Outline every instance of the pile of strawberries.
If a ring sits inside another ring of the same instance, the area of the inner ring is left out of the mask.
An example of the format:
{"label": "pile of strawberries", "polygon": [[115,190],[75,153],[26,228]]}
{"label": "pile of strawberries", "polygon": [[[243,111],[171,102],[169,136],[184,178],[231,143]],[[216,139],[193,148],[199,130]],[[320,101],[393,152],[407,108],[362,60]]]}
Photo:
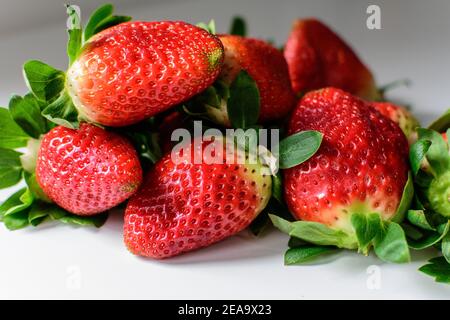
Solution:
{"label": "pile of strawberries", "polygon": [[[450,155],[447,137],[450,124],[449,110],[428,128],[422,128],[407,109],[386,101],[371,72],[345,42],[324,24],[315,19],[296,20],[282,51],[266,41],[245,37],[245,22],[235,18],[230,34],[215,35],[214,23],[194,25],[182,21],[132,22],[130,17],[114,15],[112,5],[104,5],[95,11],[83,28],[76,8],[69,6],[68,69],[65,73],[37,60],[25,62],[23,72],[30,92],[24,96],[12,96],[8,109],[0,109],[0,188],[7,188],[24,179],[26,186],[13,194],[0,207],[0,219],[11,231],[50,220],[101,227],[111,208],[125,208],[123,237],[128,250],[137,255],[162,259],[210,245],[250,227],[255,234],[261,233],[270,223],[291,236],[285,257],[285,264],[298,264],[339,249],[354,249],[366,255],[372,250],[381,260],[399,263],[410,261],[410,249],[436,248],[442,253],[420,269],[442,282],[450,282]],[[250,162],[248,148],[218,135],[210,140],[196,134],[177,151],[173,136],[176,129],[191,130],[199,119],[209,129],[224,132],[229,128],[248,130],[276,129],[283,135],[275,161],[281,172],[267,170],[271,161]],[[217,152],[225,160],[230,149],[244,151],[243,161],[217,161]]]}

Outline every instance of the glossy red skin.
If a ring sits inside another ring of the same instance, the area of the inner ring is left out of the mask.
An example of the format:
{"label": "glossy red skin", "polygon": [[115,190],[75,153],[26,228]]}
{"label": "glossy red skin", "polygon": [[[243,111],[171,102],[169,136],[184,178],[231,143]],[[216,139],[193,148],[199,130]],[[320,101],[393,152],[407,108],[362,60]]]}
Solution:
{"label": "glossy red skin", "polygon": [[297,219],[318,222],[333,226],[346,217],[340,208],[347,208],[350,213],[352,204],[359,202],[369,204],[369,211],[380,213],[384,219],[392,218],[398,206],[407,180],[408,164],[408,142],[399,127],[393,122],[383,116],[363,101],[341,90],[332,87],[308,93],[302,98],[293,114],[288,127],[288,135],[304,130],[317,130],[324,134],[321,147],[311,159],[302,164],[284,171],[285,185],[285,198],[290,209]]}
{"label": "glossy red skin", "polygon": [[[225,49],[225,62],[219,77],[230,84],[241,70],[245,70],[255,81],[259,90],[261,103],[259,121],[264,122],[281,119],[288,115],[295,105],[296,101],[296,97],[294,93],[291,89],[288,68],[282,52],[268,43],[261,40],[232,35],[220,35],[219,37],[223,44]],[[228,59],[231,55],[234,59]]]}
{"label": "glossy red skin", "polygon": [[179,142],[176,141],[172,141],[171,138],[173,131],[180,128],[187,128],[188,124],[187,125],[188,116],[180,112],[177,111],[170,114],[163,119],[161,124],[158,129],[159,135],[159,140],[161,148],[163,154],[170,152],[173,149],[171,148]]}
{"label": "glossy red skin", "polygon": [[[159,259],[166,258],[190,251],[205,247],[237,233],[246,228],[257,215],[256,208],[261,205],[262,195],[258,193],[255,181],[245,177],[247,170],[245,166],[240,164],[205,164],[195,164],[190,160],[185,160],[180,164],[176,164],[172,161],[170,153],[164,156],[147,175],[141,189],[129,201],[125,212],[124,235],[124,241],[130,252],[137,255]],[[202,148],[210,144],[204,141]],[[203,149],[197,148],[195,152]]]}
{"label": "glossy red skin", "polygon": [[293,25],[292,29],[285,46],[284,53],[289,69],[293,89],[295,93],[303,94],[309,91],[330,86],[342,89],[367,100],[376,100],[378,94],[372,74],[350,47],[335,33],[323,23],[315,19],[310,19],[296,20]]}
{"label": "glossy red skin", "polygon": [[53,129],[43,137],[38,154],[36,173],[37,181],[46,195],[59,206],[74,214],[81,215],[93,215],[107,210],[116,206],[131,196],[138,188],[142,181],[142,171],[137,154],[132,145],[123,137],[90,124],[82,123],[78,131],[60,126]]}
{"label": "glossy red skin", "polygon": [[73,99],[79,111],[87,120],[109,126],[123,126],[135,123],[154,115],[186,100],[205,89],[214,82],[219,73],[223,58],[223,47],[217,37],[202,29],[184,22],[137,22],[124,23],[107,29],[91,38],[74,65],[81,66],[81,72],[72,66],[68,73],[69,78],[73,76],[72,69],[82,74],[74,81],[78,89],[69,80],[69,91],[73,90],[81,102],[82,107]]}

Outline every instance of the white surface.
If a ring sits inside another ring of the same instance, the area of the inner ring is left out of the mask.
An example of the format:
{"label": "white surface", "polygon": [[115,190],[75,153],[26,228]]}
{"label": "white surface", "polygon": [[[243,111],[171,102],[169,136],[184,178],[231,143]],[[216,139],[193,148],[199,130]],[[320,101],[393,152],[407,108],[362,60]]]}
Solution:
{"label": "white surface", "polygon": [[[135,257],[127,252],[122,242],[122,216],[115,213],[103,228],[95,230],[48,224],[32,229],[10,232],[0,225],[0,298],[108,298],[161,299],[234,298],[263,299],[363,298],[384,299],[406,298],[411,299],[450,298],[450,287],[434,283],[432,279],[416,271],[433,253],[414,253],[411,265],[387,265],[372,257],[363,257],[351,252],[338,255],[327,263],[305,266],[283,267],[283,253],[286,247],[287,237],[275,231],[257,240],[245,233],[208,248],[163,262],[153,261]],[[448,39],[450,24],[447,15],[450,3],[444,1],[369,1],[381,5],[383,30],[371,32],[365,28],[365,10],[369,2],[352,0],[348,1],[225,1],[189,0],[148,3],[144,6],[143,1],[133,1],[130,8],[120,1],[120,11],[140,19],[182,19],[193,22],[215,18],[219,29],[226,32],[230,16],[237,13],[247,16],[252,36],[275,39],[279,45],[286,39],[292,18],[303,16],[317,16],[325,20],[345,37],[372,68],[381,84],[400,78],[410,78],[414,85],[411,89],[401,88],[392,93],[391,97],[408,102],[425,123],[442,112],[450,105],[449,74],[450,43]],[[26,59],[40,59],[60,68],[65,68],[65,20],[63,8],[57,17],[47,13],[51,6],[58,6],[62,1],[41,1],[41,8],[36,7],[40,1],[2,0],[2,8],[11,8],[9,15],[2,9],[2,19],[11,22],[1,24],[0,39],[0,105],[6,105],[12,93],[24,93],[26,89],[22,81],[20,66]],[[367,268],[372,265],[380,266],[381,287],[377,290],[369,290]],[[7,191],[0,191],[0,201],[6,198]],[[19,27],[17,19],[25,22]]]}

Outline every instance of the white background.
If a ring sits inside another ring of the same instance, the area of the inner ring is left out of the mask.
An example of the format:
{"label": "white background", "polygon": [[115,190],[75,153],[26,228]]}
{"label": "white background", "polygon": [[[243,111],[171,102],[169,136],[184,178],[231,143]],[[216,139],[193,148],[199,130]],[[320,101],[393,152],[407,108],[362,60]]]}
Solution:
{"label": "white background", "polygon": [[[274,230],[257,240],[245,232],[206,249],[162,262],[135,257],[127,252],[122,242],[122,215],[118,212],[111,216],[106,225],[98,230],[48,224],[32,229],[10,232],[0,225],[0,298],[49,298],[64,299],[77,298],[190,299],[204,298],[293,299],[336,298],[411,299],[450,298],[450,287],[434,283],[432,279],[416,271],[434,252],[413,253],[413,262],[409,265],[392,265],[383,263],[373,257],[363,257],[350,252],[331,257],[326,261],[306,266],[283,267],[283,252],[288,238]],[[380,85],[403,77],[413,80],[413,87],[399,89],[391,93],[390,98],[407,102],[425,124],[450,106],[450,19],[450,1],[316,1],[292,0],[288,1],[238,0],[229,1],[185,0],[162,0],[152,1],[134,0],[129,1],[115,1],[118,13],[133,15],[135,19],[150,20],[182,19],[194,23],[215,18],[219,32],[226,32],[231,15],[240,14],[247,18],[252,36],[276,40],[277,45],[285,42],[293,18],[315,16],[324,20],[346,38],[374,71]],[[28,59],[39,59],[62,69],[66,67],[65,44],[66,39],[64,1],[50,0],[36,1],[0,0],[0,105],[6,106],[11,93],[24,94],[26,90],[21,74],[21,64]],[[368,30],[365,25],[367,4],[378,4],[381,8],[382,30]],[[372,265],[379,266],[381,287],[375,290],[366,284],[370,277],[367,268]],[[85,17],[102,1],[72,1],[81,5]],[[1,202],[11,190],[0,191]]]}

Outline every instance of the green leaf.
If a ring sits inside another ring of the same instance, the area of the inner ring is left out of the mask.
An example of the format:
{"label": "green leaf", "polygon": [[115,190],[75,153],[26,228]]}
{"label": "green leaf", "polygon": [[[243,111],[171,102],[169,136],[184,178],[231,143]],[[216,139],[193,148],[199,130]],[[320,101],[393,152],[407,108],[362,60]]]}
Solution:
{"label": "green leaf", "polygon": [[330,228],[321,223],[306,221],[300,221],[290,222],[274,215],[270,214],[269,216],[274,226],[283,232],[289,234],[289,235],[317,245],[330,245],[342,248],[355,249],[357,246],[356,239],[352,236],[340,230]]}
{"label": "green leaf", "polygon": [[66,5],[67,13],[69,17],[68,21],[68,31],[69,39],[67,45],[67,52],[69,59],[69,67],[76,59],[81,49],[82,45],[82,38],[81,19],[79,14],[77,6]]}
{"label": "green leaf", "polygon": [[104,4],[95,10],[91,15],[85,27],[84,34],[84,41],[86,41],[95,34],[95,31],[97,27],[101,22],[109,17],[113,14],[114,8],[112,4]]}
{"label": "green leaf", "polygon": [[211,19],[208,24],[201,22],[197,24],[197,27],[199,27],[205,30],[214,35],[216,34],[216,30],[215,21],[212,19]]}
{"label": "green leaf", "polygon": [[33,203],[33,199],[27,188],[22,188],[9,197],[5,202],[0,205],[0,217],[4,218],[9,215],[22,211],[27,208]]}
{"label": "green leaf", "polygon": [[294,237],[290,237],[288,244],[289,249],[290,248],[293,248],[307,245],[308,243],[301,239]]}
{"label": "green leaf", "polygon": [[310,261],[318,257],[338,250],[336,247],[328,246],[323,246],[305,245],[307,246],[302,246],[288,249],[285,254],[284,259],[285,265],[299,264]]}
{"label": "green leaf", "polygon": [[[450,264],[450,234],[447,228],[447,231],[445,235],[442,240],[442,244],[441,247],[442,253],[447,262]],[[449,223],[448,222],[447,227],[450,223],[450,220]]]}
{"label": "green leaf", "polygon": [[15,122],[30,136],[36,139],[38,139],[42,133],[43,134],[47,132],[46,120],[41,114],[41,110],[39,105],[34,96],[30,94],[21,97],[16,95],[11,98],[9,103],[9,107],[10,113]]}
{"label": "green leaf", "polygon": [[71,99],[67,93],[63,93],[59,98],[49,105],[42,111],[42,115],[50,121],[63,126],[74,129],[78,128],[79,124],[78,113]]}
{"label": "green leaf", "polygon": [[431,141],[427,140],[420,139],[413,144],[410,149],[409,160],[410,158],[411,169],[413,173],[414,177],[418,172],[421,166],[423,160],[431,145]]}
{"label": "green leaf", "polygon": [[401,225],[403,229],[408,240],[408,244],[410,239],[414,240],[418,240],[422,238],[424,235],[424,234],[421,230],[414,226],[410,224],[406,223],[402,223]]}
{"label": "green leaf", "polygon": [[388,262],[401,263],[410,262],[410,254],[405,234],[403,230],[400,225],[394,222],[384,222],[384,230],[380,232],[373,242],[374,250],[377,256],[382,260]]}
{"label": "green leaf", "polygon": [[444,257],[437,257],[428,261],[428,264],[422,266],[419,270],[424,273],[430,276],[434,277],[436,282],[445,283],[450,283],[450,265]]}
{"label": "green leaf", "polygon": [[450,109],[448,109],[443,115],[434,121],[433,122],[428,128],[435,131],[440,132],[440,133],[445,131],[450,128]]}
{"label": "green leaf", "polygon": [[436,229],[429,223],[427,218],[423,210],[408,210],[407,215],[407,220],[412,224],[423,229],[431,231],[435,231]]}
{"label": "green leaf", "polygon": [[22,166],[20,161],[20,157],[21,153],[12,150],[0,148],[0,189],[12,186],[18,183],[21,179],[22,170]]}
{"label": "green leaf", "polygon": [[51,201],[41,188],[36,179],[36,177],[35,173],[31,173],[24,171],[23,174],[26,183],[34,199],[36,199],[49,203],[51,203]]}
{"label": "green leaf", "polygon": [[22,147],[26,146],[27,142],[30,137],[16,124],[11,115],[8,109],[0,107],[0,148],[4,148],[13,149]]}
{"label": "green leaf", "polygon": [[28,207],[27,209],[20,211],[17,212],[4,217],[3,222],[8,229],[11,230],[17,230],[25,227],[29,225],[28,215],[29,211]]}
{"label": "green leaf", "polygon": [[52,206],[56,206],[53,204],[46,203],[38,201],[37,201],[32,204],[32,205],[28,214],[28,218],[29,224],[33,225],[31,226],[36,226],[40,224],[47,218],[48,218],[48,211]]}
{"label": "green leaf", "polygon": [[227,102],[227,111],[230,122],[233,127],[245,129],[256,124],[259,117],[260,101],[260,96],[258,88],[255,81],[248,75],[248,73],[242,70],[230,86],[230,96]]}
{"label": "green leaf", "polygon": [[320,147],[322,140],[323,136],[320,132],[316,131],[303,131],[292,135],[284,139],[280,142],[279,149],[279,165],[281,169],[287,169],[295,166],[304,162],[314,155]]}
{"label": "green leaf", "polygon": [[279,172],[277,172],[277,174],[272,176],[272,195],[275,199],[281,203],[283,203],[283,197],[282,180],[281,173]]}
{"label": "green leaf", "polygon": [[450,222],[445,225],[444,230],[442,230],[442,233],[434,232],[428,232],[425,236],[421,238],[416,240],[412,239],[409,239],[408,244],[410,248],[417,250],[421,250],[426,248],[431,247],[438,243],[446,237],[449,231],[450,227]]}
{"label": "green leaf", "polygon": [[413,199],[414,197],[414,190],[413,179],[411,173],[412,172],[408,172],[408,178],[403,190],[402,197],[399,205],[395,214],[391,220],[396,223],[400,223],[404,220],[405,214],[410,207]]}
{"label": "green leaf", "polygon": [[356,213],[351,215],[351,222],[356,234],[358,242],[358,250],[364,254],[367,255],[374,239],[382,232],[383,227],[383,223],[379,214],[377,213],[373,213],[368,215]]}
{"label": "green leaf", "polygon": [[128,16],[110,16],[101,22],[95,29],[95,34],[114,26],[132,20],[132,17]]}
{"label": "green leaf", "polygon": [[58,96],[64,88],[65,80],[65,73],[37,60],[31,60],[24,63],[23,69],[24,77],[28,87],[37,99],[48,102],[54,100]]}
{"label": "green leaf", "polygon": [[233,18],[229,34],[234,35],[243,36],[245,37],[247,32],[247,28],[245,20],[242,17],[238,16],[233,17]]}
{"label": "green leaf", "polygon": [[426,155],[427,160],[430,164],[431,168],[435,175],[440,175],[444,173],[449,170],[450,166],[450,158],[449,154],[448,145],[443,138],[440,133],[435,131],[423,128],[418,128],[419,140],[428,140],[432,143],[429,148]]}
{"label": "green leaf", "polygon": [[69,224],[72,224],[82,226],[93,226],[98,228],[102,226],[106,221],[108,217],[108,214],[106,213],[99,214],[91,216],[80,216],[72,214],[68,214],[59,218],[58,221]]}

